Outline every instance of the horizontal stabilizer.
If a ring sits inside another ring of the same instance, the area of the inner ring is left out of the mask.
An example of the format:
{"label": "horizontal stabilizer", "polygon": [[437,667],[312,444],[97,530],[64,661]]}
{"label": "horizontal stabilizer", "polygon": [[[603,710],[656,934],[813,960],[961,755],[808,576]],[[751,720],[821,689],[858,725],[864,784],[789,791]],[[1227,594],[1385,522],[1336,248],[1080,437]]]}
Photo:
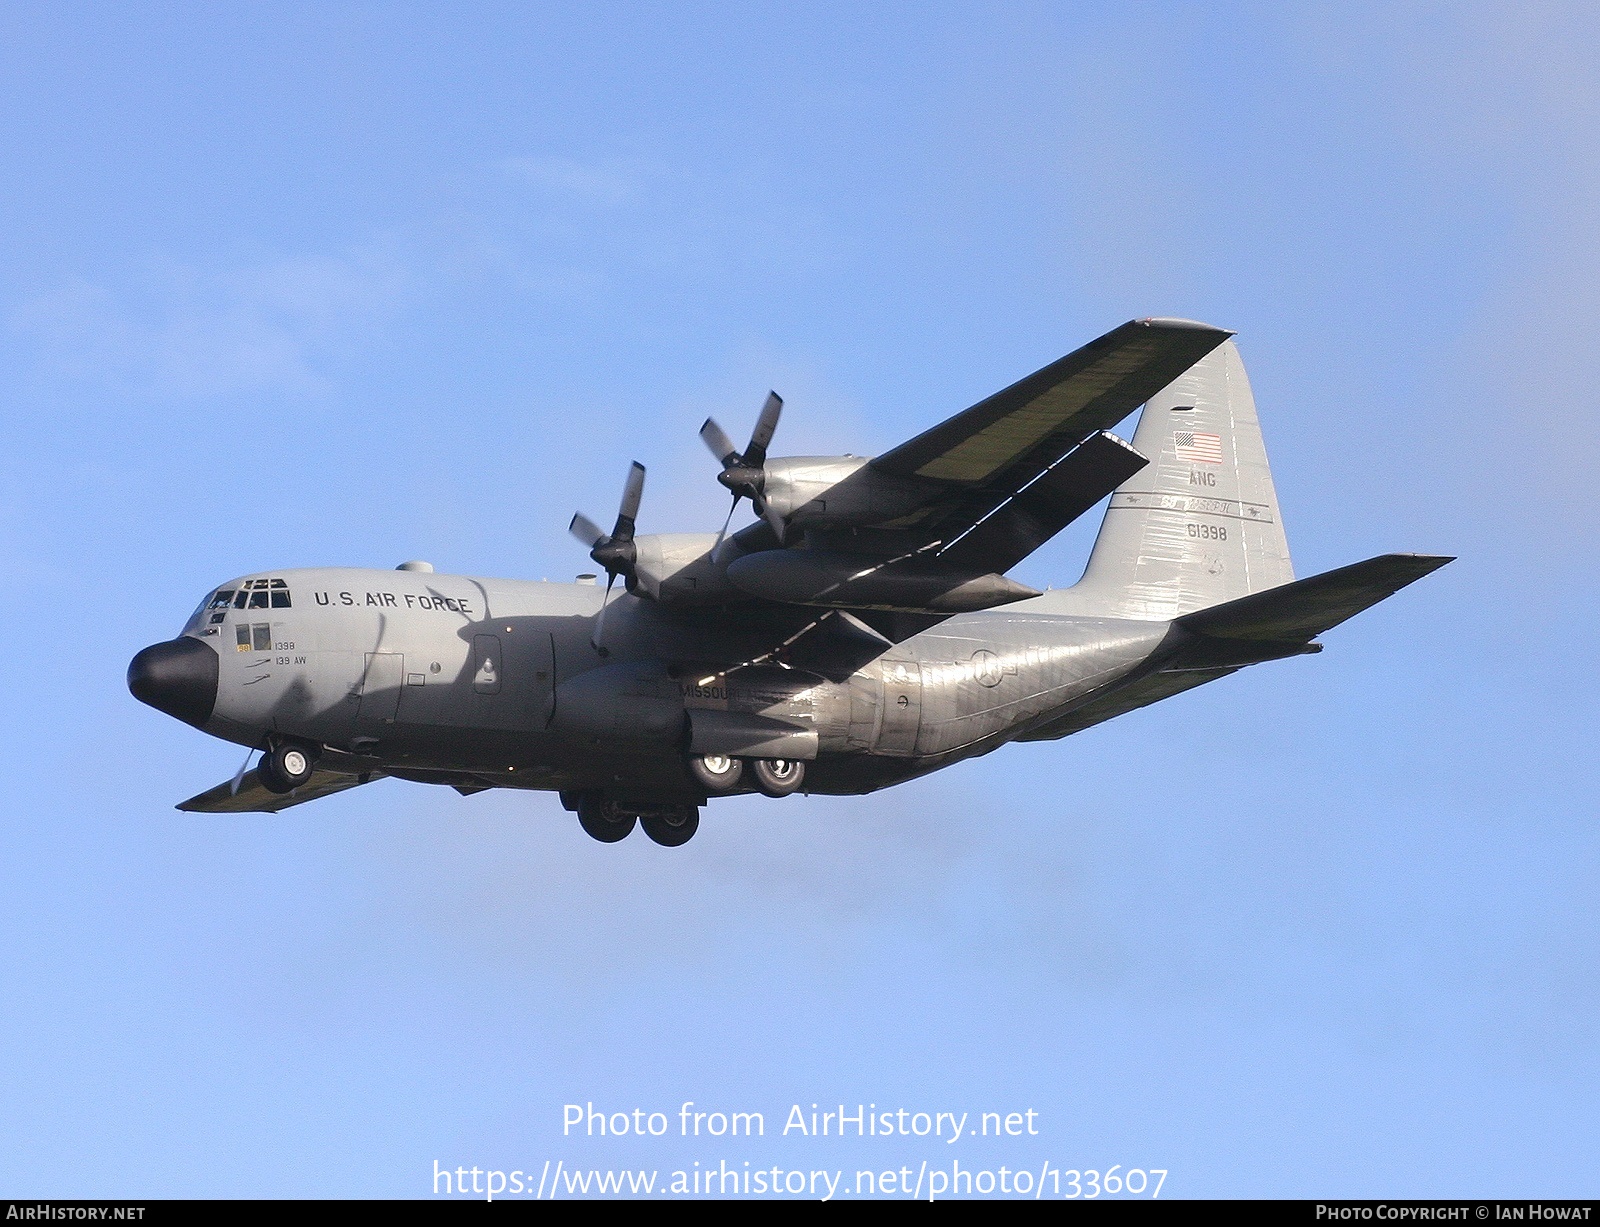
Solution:
{"label": "horizontal stabilizer", "polygon": [[1249,595],[1184,616],[1176,621],[1186,631],[1213,639],[1279,643],[1304,643],[1452,561],[1453,557],[1410,554],[1389,554]]}
{"label": "horizontal stabilizer", "polygon": [[1149,463],[1146,457],[1115,435],[1103,431],[1093,435],[938,556],[954,568],[1004,573],[1046,542]]}
{"label": "horizontal stabilizer", "polygon": [[1111,686],[1017,737],[1020,742],[1060,738],[1230,674],[1248,665],[1321,650],[1310,640],[1453,560],[1449,557],[1405,554],[1385,555],[1208,608],[1175,620],[1174,652],[1157,658],[1152,670]]}
{"label": "horizontal stabilizer", "polygon": [[307,783],[287,794],[273,793],[262,784],[257,771],[252,770],[243,777],[236,792],[230,782],[221,784],[176,806],[183,812],[215,813],[276,812],[358,786],[383,777],[381,771],[368,771],[355,775],[320,770],[313,773]]}

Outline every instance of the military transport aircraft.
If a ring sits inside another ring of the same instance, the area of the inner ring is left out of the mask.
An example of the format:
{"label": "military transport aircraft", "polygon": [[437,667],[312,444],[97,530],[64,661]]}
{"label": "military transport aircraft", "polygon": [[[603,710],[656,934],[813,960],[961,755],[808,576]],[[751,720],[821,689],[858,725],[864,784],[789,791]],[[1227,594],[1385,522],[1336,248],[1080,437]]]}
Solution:
{"label": "military transport aircraft", "polygon": [[[866,794],[1018,741],[1053,740],[1255,664],[1322,650],[1315,637],[1452,559],[1392,553],[1296,582],[1250,389],[1231,332],[1187,320],[1133,320],[882,455],[768,458],[783,402],[772,394],[742,450],[710,419],[701,429],[733,501],[721,533],[636,535],[646,470],[635,462],[609,533],[579,514],[570,524],[608,580],[549,583],[438,575],[423,561],[394,569],[276,569],[229,581],[206,596],[177,639],[145,648],[131,662],[127,683],[137,699],[224,740],[264,752],[258,767],[178,806],[198,812],[277,811],[387,776],[474,792],[500,787],[556,791],[590,836],[611,843],[641,824],[655,843],[676,847],[694,836],[703,803],[726,794]],[[1110,502],[1082,579],[1043,594],[1004,573],[1109,494]],[[1131,445],[1108,430],[1143,405]],[[755,523],[727,532],[740,500],[751,502]]]}

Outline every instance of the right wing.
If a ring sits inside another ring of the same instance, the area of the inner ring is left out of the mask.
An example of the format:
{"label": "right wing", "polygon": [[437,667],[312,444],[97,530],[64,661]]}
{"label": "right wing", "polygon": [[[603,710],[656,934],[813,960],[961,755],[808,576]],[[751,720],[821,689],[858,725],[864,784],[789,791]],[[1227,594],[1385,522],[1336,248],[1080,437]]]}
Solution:
{"label": "right wing", "polygon": [[354,775],[322,770],[315,771],[307,783],[287,794],[274,793],[261,784],[257,771],[252,770],[241,779],[238,789],[234,791],[231,782],[221,784],[178,805],[179,811],[209,813],[276,812],[358,786],[383,777],[384,772],[373,770]]}

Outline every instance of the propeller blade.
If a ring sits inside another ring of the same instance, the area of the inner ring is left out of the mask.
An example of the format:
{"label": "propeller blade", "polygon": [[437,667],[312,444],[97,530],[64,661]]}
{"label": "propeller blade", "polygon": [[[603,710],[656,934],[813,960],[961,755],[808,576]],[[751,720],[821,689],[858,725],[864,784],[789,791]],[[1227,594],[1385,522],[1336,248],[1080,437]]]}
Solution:
{"label": "propeller blade", "polygon": [[731,439],[714,420],[708,417],[700,429],[699,436],[725,469],[740,460],[740,453]]}
{"label": "propeller blade", "polygon": [[597,616],[594,633],[591,640],[591,645],[598,650],[603,651],[601,640],[603,633],[604,622],[609,602],[609,597],[615,581],[615,575],[611,574],[608,580],[601,607]]}
{"label": "propeller blade", "polygon": [[581,513],[577,513],[569,525],[569,532],[583,544],[592,549],[602,541],[606,539],[606,535],[601,528]]}
{"label": "propeller blade", "polygon": [[644,466],[635,461],[631,467],[625,485],[616,525],[611,535],[613,542],[632,542],[636,520],[641,503],[646,471]]}
{"label": "propeller blade", "polygon": [[768,447],[773,437],[781,415],[783,402],[776,392],[769,392],[751,436],[750,443],[743,455],[743,464],[752,468],[760,468],[764,466]]}
{"label": "propeller blade", "polygon": [[735,492],[728,514],[711,551],[711,556],[715,559],[717,552],[720,548],[730,526],[732,517],[736,509],[741,496]]}
{"label": "propeller blade", "polygon": [[782,516],[777,513],[770,502],[765,502],[761,510],[762,517],[771,528],[776,536],[781,547],[785,542],[786,524]]}
{"label": "propeller blade", "polygon": [[249,767],[250,762],[256,751],[253,746],[247,753],[245,759],[231,781],[230,795],[237,795],[242,781]]}

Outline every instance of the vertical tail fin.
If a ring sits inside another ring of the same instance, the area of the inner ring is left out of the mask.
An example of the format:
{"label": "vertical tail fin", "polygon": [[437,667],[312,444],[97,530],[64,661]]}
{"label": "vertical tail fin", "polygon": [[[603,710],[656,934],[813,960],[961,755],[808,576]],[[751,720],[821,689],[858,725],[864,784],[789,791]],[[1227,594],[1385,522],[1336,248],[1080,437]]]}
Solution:
{"label": "vertical tail fin", "polygon": [[1153,462],[1121,486],[1112,497],[1083,579],[1064,593],[1076,613],[1143,619],[1169,619],[1293,581],[1293,571],[1253,398],[1237,348],[1230,339],[1147,402],[1132,443]]}

